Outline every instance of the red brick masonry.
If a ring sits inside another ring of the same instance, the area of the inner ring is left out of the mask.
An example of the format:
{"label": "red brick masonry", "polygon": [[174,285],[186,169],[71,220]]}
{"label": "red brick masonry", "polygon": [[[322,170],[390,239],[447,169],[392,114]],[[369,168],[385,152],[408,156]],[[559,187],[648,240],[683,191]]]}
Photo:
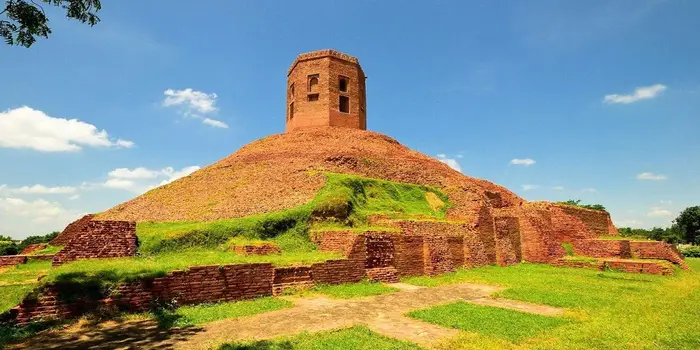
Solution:
{"label": "red brick masonry", "polygon": [[674,271],[672,267],[656,262],[652,262],[632,260],[603,259],[590,262],[580,261],[575,261],[563,259],[552,261],[551,265],[559,267],[586,268],[590,268],[600,270],[602,271],[608,269],[630,273],[639,273],[661,275],[672,275]]}
{"label": "red brick masonry", "polygon": [[53,265],[57,266],[67,262],[83,259],[110,258],[134,256],[136,252],[137,245],[136,226],[136,222],[120,221],[90,221],[82,227],[82,231],[76,233],[64,248],[54,256]]}
{"label": "red brick masonry", "polygon": [[75,221],[70,224],[56,237],[50,242],[51,245],[58,246],[64,246],[69,243],[71,239],[77,235],[85,230],[89,222],[93,219],[94,215],[90,214]]}
{"label": "red brick masonry", "polygon": [[8,256],[0,256],[0,268],[3,267],[16,266],[14,265],[25,264],[27,261],[27,256],[21,255],[12,255]]}
{"label": "red brick masonry", "polygon": [[237,245],[232,248],[236,254],[249,255],[261,255],[280,254],[281,250],[278,246],[268,243],[263,244],[253,245]]}
{"label": "red brick masonry", "polygon": [[47,246],[47,244],[41,243],[37,244],[33,244],[29,245],[22,250],[19,255],[28,255],[34,252],[45,249]]}

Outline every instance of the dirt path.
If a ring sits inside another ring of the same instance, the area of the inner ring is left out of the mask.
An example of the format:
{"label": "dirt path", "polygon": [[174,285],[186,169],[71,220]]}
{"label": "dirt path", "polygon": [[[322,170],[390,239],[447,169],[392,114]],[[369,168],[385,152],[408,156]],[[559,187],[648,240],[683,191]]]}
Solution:
{"label": "dirt path", "polygon": [[428,347],[458,334],[457,330],[442,327],[405,317],[408,311],[461,300],[478,304],[501,307],[545,315],[555,315],[561,313],[560,309],[508,300],[491,299],[487,297],[502,288],[487,285],[465,284],[450,285],[431,288],[423,288],[399,283],[392,285],[402,290],[395,293],[350,300],[342,300],[322,298],[287,298],[295,302],[295,307],[243,318],[223,320],[196,327],[159,331],[146,321],[135,327],[129,323],[112,326],[111,333],[124,333],[124,339],[119,340],[99,335],[111,329],[102,325],[89,327],[84,333],[78,332],[62,339],[61,333],[47,333],[45,337],[36,337],[23,345],[35,349],[86,348],[99,344],[105,348],[123,348],[198,349],[209,349],[222,343],[244,340],[262,340],[297,334],[304,331],[310,332],[364,325],[376,332],[394,338],[410,341]]}

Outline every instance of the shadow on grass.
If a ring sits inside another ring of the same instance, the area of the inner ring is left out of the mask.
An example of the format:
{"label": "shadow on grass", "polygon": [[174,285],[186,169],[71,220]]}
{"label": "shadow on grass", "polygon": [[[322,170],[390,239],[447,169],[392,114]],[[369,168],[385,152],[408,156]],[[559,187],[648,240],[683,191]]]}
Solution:
{"label": "shadow on grass", "polygon": [[247,344],[229,344],[223,345],[217,350],[289,350],[294,349],[293,343],[289,341],[272,341],[265,340]]}

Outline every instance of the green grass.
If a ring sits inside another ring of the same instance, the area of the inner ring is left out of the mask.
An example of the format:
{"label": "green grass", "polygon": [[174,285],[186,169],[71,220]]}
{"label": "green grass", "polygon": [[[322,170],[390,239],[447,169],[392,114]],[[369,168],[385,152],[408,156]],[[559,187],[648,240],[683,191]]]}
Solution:
{"label": "green grass", "polygon": [[572,244],[570,243],[563,243],[561,244],[565,251],[567,256],[574,256],[576,255]]}
{"label": "green grass", "polygon": [[181,327],[198,325],[224,319],[233,319],[288,308],[293,306],[293,302],[278,298],[266,297],[250,300],[209,304],[204,304],[189,306],[185,306],[172,310],[159,309],[148,313],[132,315],[126,315],[125,319],[156,319],[161,328]]}
{"label": "green grass", "polygon": [[608,240],[619,240],[638,241],[654,241],[654,240],[647,238],[643,236],[631,236],[611,235],[602,235],[595,239]]}
{"label": "green grass", "polygon": [[377,334],[364,327],[358,326],[346,329],[314,333],[305,333],[292,337],[288,337],[270,341],[259,341],[229,344],[222,345],[218,350],[287,350],[291,349],[300,350],[313,350],[338,349],[357,350],[361,349],[368,350],[419,350],[421,348],[414,344],[407,342],[400,341]]}
{"label": "green grass", "polygon": [[30,293],[38,283],[38,275],[47,274],[51,266],[51,261],[31,261],[26,264],[19,265],[12,267],[5,268],[0,270],[0,315],[11,308],[18,305],[26,295]]}
{"label": "green grass", "polygon": [[581,262],[591,263],[595,263],[599,260],[597,258],[582,256],[570,256],[566,255],[563,259],[568,261]]}
{"label": "green grass", "polygon": [[40,255],[52,255],[57,253],[64,248],[62,247],[64,246],[59,246],[47,245],[47,247],[41,250],[36,251],[29,254],[29,256]]}
{"label": "green grass", "polygon": [[0,314],[5,312],[18,305],[23,300],[25,296],[33,290],[34,286],[33,284],[26,284],[22,285],[0,286]]}
{"label": "green grass", "polygon": [[[485,283],[504,286],[505,290],[496,295],[500,297],[566,308],[568,315],[576,320],[522,341],[516,348],[521,349],[696,349],[700,348],[700,294],[700,259],[686,259],[691,267],[690,271],[677,270],[675,276],[661,276],[605,272],[583,269],[557,268],[546,265],[524,264],[508,267],[497,267],[493,266],[459,271],[431,278],[423,276],[404,279],[404,282],[426,286],[468,282]],[[444,345],[444,349],[490,349],[515,348],[514,344],[496,336],[485,333],[465,333],[459,338]],[[495,318],[489,322],[501,322]]]}
{"label": "green grass", "polygon": [[[230,239],[240,239],[254,241],[271,240],[280,246],[283,251],[308,251],[314,248],[309,239],[309,223],[313,220],[316,227],[331,227],[335,229],[351,228],[362,230],[371,228],[367,226],[367,216],[374,214],[383,214],[399,217],[418,216],[422,217],[443,218],[447,209],[450,205],[445,194],[431,187],[387,181],[343,174],[326,173],[327,182],[311,202],[299,207],[282,211],[212,222],[190,222],[138,223],[137,228],[141,254],[150,255],[173,251],[178,251],[195,247],[201,248],[224,249]],[[443,205],[439,208],[432,207],[427,197],[429,193]]]}
{"label": "green grass", "polygon": [[293,291],[292,294],[303,296],[322,295],[337,299],[350,299],[391,293],[399,291],[397,288],[391,287],[380,283],[364,280],[358,283],[352,283],[333,285],[317,285],[307,290]]}
{"label": "green grass", "polygon": [[447,327],[504,339],[514,343],[534,336],[545,331],[550,331],[554,328],[565,324],[571,321],[561,317],[549,317],[494,307],[475,305],[464,302],[458,302],[450,304],[440,305],[428,309],[413,311],[408,314],[410,317]]}

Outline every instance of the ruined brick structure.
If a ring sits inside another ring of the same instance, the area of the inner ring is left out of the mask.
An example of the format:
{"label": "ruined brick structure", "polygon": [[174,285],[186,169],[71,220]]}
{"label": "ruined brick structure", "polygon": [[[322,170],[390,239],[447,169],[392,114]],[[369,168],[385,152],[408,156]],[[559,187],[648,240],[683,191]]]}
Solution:
{"label": "ruined brick structure", "polygon": [[37,244],[33,244],[29,245],[22,250],[19,255],[28,255],[37,251],[44,250],[47,246],[47,244],[41,243]]}
{"label": "ruined brick structure", "polygon": [[233,247],[233,251],[237,254],[246,255],[261,255],[280,254],[281,250],[278,246],[270,243],[263,243],[265,244],[242,245],[237,245]]}
{"label": "ruined brick structure", "polygon": [[5,267],[13,266],[26,263],[28,258],[24,255],[12,255],[8,256],[0,256],[0,268]]}
{"label": "ruined brick structure", "polygon": [[288,70],[286,128],[287,132],[310,126],[328,126],[345,127],[366,130],[366,105],[365,76],[357,58],[332,50],[320,50],[299,55]]}
{"label": "ruined brick structure", "polygon": [[77,220],[71,223],[56,237],[50,242],[51,245],[56,246],[64,246],[74,237],[85,230],[88,224],[95,216],[91,214],[88,214]]}
{"label": "ruined brick structure", "polygon": [[127,221],[95,221],[93,220],[82,226],[80,231],[73,233],[71,239],[60,252],[55,255],[53,259],[53,265],[57,266],[64,263],[80,259],[111,258],[133,256],[136,254],[137,243],[136,228],[136,223]]}

